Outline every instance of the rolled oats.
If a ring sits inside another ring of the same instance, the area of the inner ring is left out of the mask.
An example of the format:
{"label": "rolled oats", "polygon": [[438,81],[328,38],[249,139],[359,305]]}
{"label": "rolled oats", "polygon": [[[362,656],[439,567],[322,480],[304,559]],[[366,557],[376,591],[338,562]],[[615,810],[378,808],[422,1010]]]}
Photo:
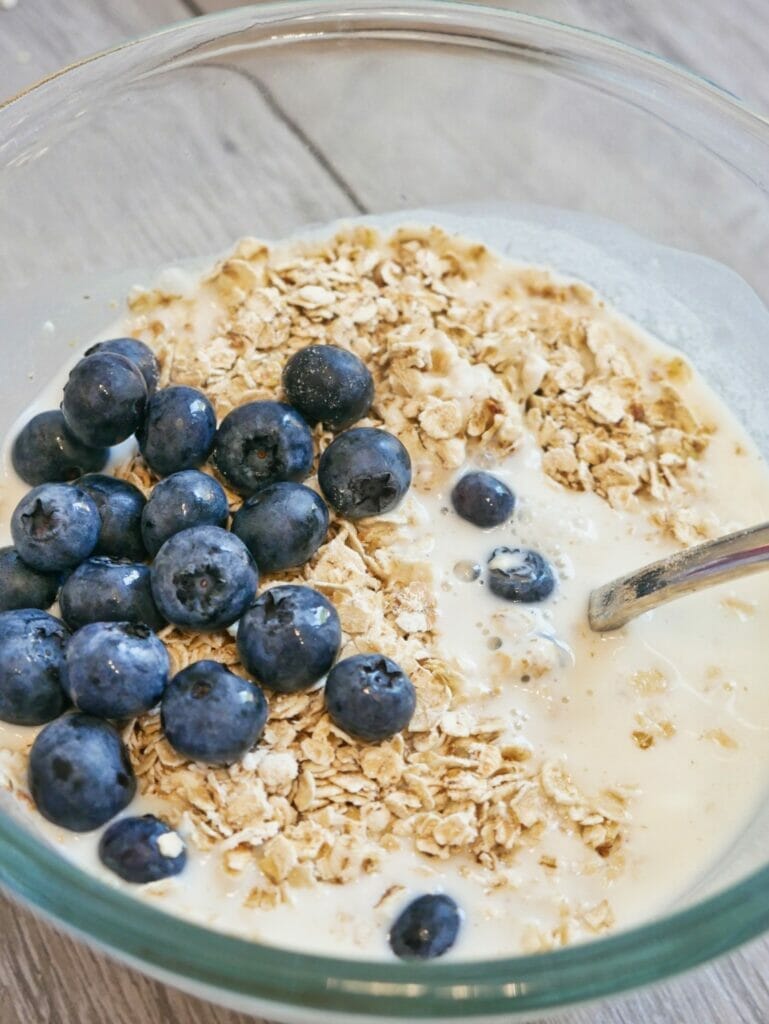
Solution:
{"label": "rolled oats", "polygon": [[[194,296],[144,290],[131,296],[132,332],[156,348],[164,382],[172,380],[206,389],[220,417],[245,401],[275,397],[287,356],[311,342],[330,342],[357,353],[373,371],[377,399],[366,423],[395,431],[411,453],[416,479],[427,486],[480,450],[493,460],[517,447],[526,424],[542,448],[544,472],[569,489],[593,491],[618,509],[647,502],[652,523],[684,543],[712,534],[718,525],[694,513],[686,495],[697,486],[696,461],[708,444],[708,428],[698,423],[680,395],[688,367],[680,361],[661,361],[651,376],[642,377],[633,363],[633,328],[608,312],[590,288],[529,269],[499,272],[486,249],[448,236],[437,228],[400,229],[388,240],[360,225],[343,230],[332,240],[273,249],[247,238],[202,284],[202,299],[213,310],[209,338],[200,339],[192,328]],[[580,791],[562,762],[547,760],[498,722],[482,719],[463,703],[463,671],[443,653],[436,629],[434,586],[428,562],[397,554],[411,515],[407,502],[393,517],[357,524],[332,520],[328,540],[306,566],[281,575],[280,582],[308,583],[326,594],[339,611],[343,632],[342,656],[376,649],[396,659],[414,680],[418,707],[407,732],[377,747],[361,746],[330,724],[319,693],[270,696],[270,719],[257,751],[227,769],[188,763],[168,747],[152,714],[127,728],[128,749],[145,793],[164,799],[171,817],[199,847],[220,847],[229,873],[257,863],[264,881],[248,895],[248,906],[269,907],[288,899],[292,888],[321,881],[343,883],[374,869],[385,852],[407,842],[431,859],[466,852],[493,883],[503,863],[522,845],[536,845],[548,829],[562,829],[582,841],[590,855],[617,859],[630,795],[618,789],[590,797]],[[236,645],[228,633],[191,636],[170,628],[163,635],[176,670],[203,657],[238,666]],[[499,678],[535,678],[551,671],[558,657],[553,644],[535,639],[522,655],[499,655]],[[571,914],[593,933],[609,927],[612,908],[603,904]],[[568,914],[551,934],[530,930],[530,948],[550,948],[568,940]],[[119,473],[147,492],[154,480],[139,456]],[[638,676],[633,684],[648,694],[658,692],[659,681]],[[315,432],[321,451],[332,437],[319,427]]]}

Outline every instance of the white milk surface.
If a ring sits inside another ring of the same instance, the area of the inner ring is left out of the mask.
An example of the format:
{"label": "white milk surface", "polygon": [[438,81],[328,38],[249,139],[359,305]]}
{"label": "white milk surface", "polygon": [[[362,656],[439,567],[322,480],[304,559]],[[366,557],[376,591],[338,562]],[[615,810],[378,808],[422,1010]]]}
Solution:
{"label": "white milk surface", "polygon": [[[99,834],[73,835],[29,813],[29,821],[63,854],[110,885],[130,891],[164,909],[203,924],[271,944],[341,956],[387,958],[386,927],[402,904],[423,891],[445,890],[455,898],[466,915],[461,938],[449,956],[459,960],[519,953],[531,924],[547,931],[558,925],[560,899],[586,907],[608,897],[619,929],[652,917],[681,901],[739,838],[769,790],[769,692],[764,679],[769,576],[758,576],[673,603],[612,634],[592,635],[585,619],[590,589],[674,550],[641,514],[619,513],[595,495],[569,492],[544,476],[536,443],[530,439],[495,471],[516,492],[518,503],[512,522],[486,532],[462,521],[450,509],[449,492],[413,491],[421,511],[411,542],[415,552],[431,560],[438,584],[440,628],[445,650],[463,660],[470,700],[490,713],[506,717],[537,751],[564,759],[578,786],[589,794],[617,784],[634,788],[623,869],[611,879],[585,870],[586,847],[559,831],[516,860],[516,886],[492,892],[463,868],[461,857],[438,862],[408,851],[387,855],[380,871],[351,884],[297,890],[293,902],[270,911],[245,909],[241,901],[255,881],[248,871],[236,879],[224,874],[215,855],[190,850],[188,867],[180,877],[145,889],[125,885],[100,866],[96,854]],[[703,460],[705,490],[699,503],[730,529],[769,519],[769,472],[743,429],[697,375],[684,388],[687,404],[719,427]],[[457,562],[484,563],[499,544],[532,546],[552,560],[560,579],[555,598],[540,606],[511,606],[490,594],[482,580],[463,580]],[[554,670],[538,678],[510,679],[500,694],[492,692],[493,661],[523,625],[538,643],[553,644],[558,656]],[[526,227],[535,264],[548,248],[558,269],[565,269],[555,231]],[[8,468],[7,447],[0,511],[4,544],[10,512],[25,489]],[[499,223],[478,219],[461,222],[462,234],[502,248]],[[631,736],[652,720],[672,723],[674,732],[643,750]],[[32,412],[58,406],[65,373],[44,386]],[[26,745],[32,731],[0,724],[0,751]],[[666,335],[692,331],[685,309],[671,301]],[[388,907],[375,909],[382,894],[394,884],[406,886],[405,894]],[[558,860],[555,871],[543,871],[537,860],[544,850]],[[163,808],[139,796],[128,813]],[[591,267],[608,271],[591,245]],[[424,218],[391,216],[384,226]],[[437,219],[450,230],[457,230],[457,217]],[[630,311],[639,309],[624,283]],[[121,333],[113,324],[100,337]]]}

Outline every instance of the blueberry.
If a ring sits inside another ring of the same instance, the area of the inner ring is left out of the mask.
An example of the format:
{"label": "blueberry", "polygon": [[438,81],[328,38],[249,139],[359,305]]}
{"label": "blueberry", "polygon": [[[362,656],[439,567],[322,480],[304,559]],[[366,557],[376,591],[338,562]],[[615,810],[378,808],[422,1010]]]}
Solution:
{"label": "blueberry", "polygon": [[92,448],[81,443],[70,431],[60,410],[52,410],[40,413],[27,422],[15,439],[12,450],[12,463],[17,474],[28,484],[33,486],[51,482],[65,482],[75,480],[84,473],[97,472],[103,468],[109,457],[108,448]]}
{"label": "blueberry", "polygon": [[552,568],[547,560],[539,553],[528,549],[502,547],[495,548],[488,560],[488,582],[493,593],[506,600],[527,603],[539,602],[549,597],[555,587],[556,579]]}
{"label": "blueberry", "polygon": [[350,735],[365,742],[377,742],[391,737],[405,728],[410,722],[416,708],[416,695],[412,682],[396,663],[382,654],[359,654],[342,660],[328,674],[325,693],[326,708],[333,722]]}
{"label": "blueberry", "polygon": [[228,519],[228,501],[224,491],[217,481],[210,476],[196,470],[186,470],[174,474],[159,482],[153,490],[147,502],[142,518],[142,533],[147,551],[154,557],[165,541],[175,534],[191,527],[205,525],[225,527]]}
{"label": "blueberry", "polygon": [[204,393],[195,388],[186,386],[172,386],[156,392],[149,401],[144,424],[138,432],[139,447],[146,464],[159,476],[165,476],[187,469],[195,469],[204,463],[211,452],[216,431],[216,418],[213,406]]}
{"label": "blueberry", "polygon": [[40,573],[23,562],[18,553],[13,547],[2,547],[0,551],[0,612],[16,609],[48,609],[56,599],[60,580],[57,574]]}
{"label": "blueberry", "polygon": [[453,899],[445,894],[428,894],[413,900],[399,915],[392,926],[389,937],[390,946],[395,955],[404,960],[419,959],[433,959],[446,953],[455,943],[461,923],[461,912]]}
{"label": "blueberry", "polygon": [[203,659],[176,674],[166,689],[161,706],[161,721],[167,740],[176,751],[191,759],[211,764],[227,764],[235,761],[255,745],[262,733],[268,716],[267,703],[259,687],[247,680],[234,674],[218,662]]}
{"label": "blueberry", "polygon": [[111,824],[102,835],[98,849],[99,857],[103,864],[126,882],[137,884],[145,884],[177,875],[184,869],[187,857],[185,845],[178,834],[165,823],[153,815],[148,814],[138,817],[125,817]]}
{"label": "blueberry", "polygon": [[168,621],[178,626],[203,630],[211,630],[230,625],[238,619],[253,600],[258,583],[258,570],[248,550],[237,537],[220,528],[212,526],[198,526],[174,535],[160,549],[151,570],[152,588],[156,604]]}
{"label": "blueberry", "polygon": [[88,349],[85,354],[86,358],[98,352],[105,352],[119,355],[129,360],[142,373],[149,397],[156,391],[159,378],[159,367],[157,358],[151,348],[142,341],[132,338],[118,338],[97,343]]}
{"label": "blueberry", "polygon": [[89,474],[78,480],[78,486],[93,499],[99,512],[101,523],[100,532],[95,554],[138,561],[144,560],[147,554],[141,534],[141,519],[146,500],[141,491],[131,483],[102,474]]}
{"label": "blueberry", "polygon": [[160,629],[166,624],[154,601],[149,567],[143,564],[114,560],[103,557],[94,557],[86,561],[73,572],[64,583],[59,598],[62,616],[71,628],[78,629],[91,622],[128,622],[147,625],[154,630]]}
{"label": "blueberry", "polygon": [[116,729],[103,720],[76,712],[62,717],[46,726],[35,739],[30,752],[28,768],[28,784],[34,803],[41,814],[55,824],[75,832],[91,831],[103,825],[127,806],[135,794],[136,782],[127,752]]}
{"label": "blueberry", "polygon": [[79,361],[71,372],[65,386],[61,408],[68,427],[84,444],[99,448],[118,444],[134,434],[143,421],[147,403],[147,389],[141,371],[125,357],[109,352],[97,352]]}
{"label": "blueberry", "polygon": [[238,626],[237,645],[242,664],[266,687],[282,693],[292,693],[309,688],[329,671],[338,653],[341,642],[341,628],[336,610],[324,596],[308,587],[292,585],[272,587],[261,595],[242,617]]}
{"label": "blueberry", "polygon": [[68,645],[63,683],[66,693],[79,710],[102,718],[115,719],[131,718],[149,710],[159,702],[168,680],[169,656],[163,644],[146,625],[123,622],[94,622],[77,631]]}
{"label": "blueberry", "polygon": [[322,422],[327,429],[340,430],[347,428],[367,414],[374,400],[374,386],[371,374],[363,362],[352,352],[330,345],[313,345],[299,351],[289,359],[283,371],[282,380],[288,401],[311,424]]}
{"label": "blueberry", "polygon": [[69,632],[62,622],[42,611],[31,608],[0,613],[0,720],[14,724],[30,726],[46,723],[60,715],[68,703],[61,683]]}
{"label": "blueberry", "polygon": [[89,556],[96,546],[101,525],[97,506],[85,492],[74,486],[54,483],[41,485],[28,492],[17,505],[11,519],[11,532],[16,550],[25,563],[41,572],[53,573],[71,569]]}
{"label": "blueberry", "polygon": [[454,508],[459,516],[477,526],[484,528],[490,528],[501,524],[511,517],[515,504],[515,496],[506,484],[491,474],[481,471],[466,473],[454,486],[451,497]]}
{"label": "blueberry", "polygon": [[303,418],[287,404],[271,401],[255,401],[235,409],[226,416],[218,430],[213,451],[214,464],[228,483],[241,494],[248,496],[264,485],[280,481],[301,481],[309,474],[313,459],[313,441],[309,428]]}
{"label": "blueberry", "polygon": [[396,507],[405,495],[411,483],[411,462],[407,451],[398,439],[386,431],[374,428],[354,428],[339,435],[323,453],[320,460],[318,478],[323,493],[330,505],[343,517],[355,520],[385,513]]}
{"label": "blueberry", "polygon": [[263,487],[247,500],[233,518],[232,531],[245,543],[263,572],[274,572],[302,565],[310,559],[326,537],[329,520],[328,509],[321,497],[309,488],[301,484],[289,482],[280,482]]}

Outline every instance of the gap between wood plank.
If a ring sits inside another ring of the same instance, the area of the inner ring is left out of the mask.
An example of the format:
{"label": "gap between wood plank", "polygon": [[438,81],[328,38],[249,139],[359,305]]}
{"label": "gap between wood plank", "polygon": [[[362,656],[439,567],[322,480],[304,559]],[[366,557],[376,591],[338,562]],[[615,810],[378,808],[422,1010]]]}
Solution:
{"label": "gap between wood plank", "polygon": [[[369,210],[333,163],[306,133],[302,127],[283,107],[266,84],[256,75],[244,69],[230,65],[217,64],[212,66],[221,67],[238,75],[250,83],[257,91],[269,109],[288,129],[304,147],[316,162],[329,176],[360,214],[367,214]],[[206,13],[195,0],[179,0],[194,17],[202,16]]]}
{"label": "gap between wood plank", "polygon": [[180,0],[183,6],[195,17],[204,16],[207,12],[194,0]]}

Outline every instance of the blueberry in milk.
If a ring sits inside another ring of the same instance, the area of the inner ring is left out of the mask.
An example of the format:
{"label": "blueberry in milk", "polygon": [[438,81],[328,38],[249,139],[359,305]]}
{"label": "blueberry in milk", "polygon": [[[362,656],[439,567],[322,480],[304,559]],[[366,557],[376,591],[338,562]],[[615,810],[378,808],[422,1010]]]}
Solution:
{"label": "blueberry in milk", "polygon": [[225,527],[228,519],[228,503],[226,495],[220,484],[210,475],[192,469],[175,473],[156,484],[148,499],[141,518],[141,530],[145,546],[149,554],[154,557],[163,545],[171,536],[191,527],[207,525]]}
{"label": "blueberry in milk", "polygon": [[142,373],[147,390],[148,396],[152,396],[157,388],[160,370],[157,358],[151,348],[143,342],[137,339],[128,337],[124,338],[117,338],[97,343],[89,348],[84,354],[89,357],[97,352],[114,353],[127,359]]}
{"label": "blueberry in milk", "polygon": [[94,554],[140,561],[146,558],[147,552],[142,538],[141,527],[142,514],[145,504],[145,497],[139,489],[127,481],[103,474],[88,474],[77,480],[77,486],[88,494],[96,504],[101,522],[99,538]]}
{"label": "blueberry in milk", "polygon": [[329,523],[329,514],[326,504],[318,494],[303,484],[284,481],[262,487],[246,501],[233,517],[232,530],[248,547],[262,572],[275,572],[302,565],[312,557],[326,537]]}
{"label": "blueberry in milk", "polygon": [[71,634],[62,622],[43,611],[31,609],[21,609],[0,614],[0,720],[17,725],[30,726],[39,725],[52,720],[64,711],[68,703],[62,684],[66,651]]}
{"label": "blueberry in milk", "polygon": [[489,557],[487,578],[491,591],[505,600],[526,603],[533,603],[543,601],[552,594],[556,584],[556,580],[552,565],[538,552],[533,550],[501,546],[495,549]]}
{"label": "blueberry in milk", "polygon": [[216,431],[216,418],[213,406],[203,391],[187,386],[171,386],[158,391],[150,398],[145,419],[137,434],[140,450],[148,466],[159,476],[166,476],[184,470],[197,468],[205,462],[211,452]]}
{"label": "blueberry in milk", "polygon": [[159,702],[168,680],[169,656],[163,644],[146,625],[123,622],[97,622],[86,625],[75,633],[67,648],[63,684],[66,693],[79,710],[103,718],[119,720],[133,717],[151,709]]}
{"label": "blueberry in milk", "polygon": [[136,791],[136,781],[126,750],[116,729],[106,721],[74,711],[45,726],[35,739],[30,752],[28,770],[29,791],[39,812],[51,822],[71,831],[84,832],[96,829],[114,817],[130,803]]}
{"label": "blueberry in milk", "polygon": [[145,564],[94,556],[85,561],[70,574],[62,587],[59,598],[62,616],[72,629],[79,629],[90,622],[122,622],[143,623],[156,631],[167,623],[154,601],[149,567]]}
{"label": "blueberry in milk", "polygon": [[484,528],[496,527],[508,520],[512,514],[515,506],[515,495],[505,483],[491,474],[483,471],[475,471],[463,475],[454,486],[451,495],[452,504],[458,515],[477,526]]}
{"label": "blueberry in milk", "polygon": [[313,456],[312,436],[306,422],[295,409],[284,403],[266,400],[248,403],[236,408],[225,417],[218,430],[213,451],[213,461],[219,471],[232,488],[245,496],[251,495],[261,486],[279,481],[300,481],[306,478],[312,466]]}
{"label": "blueberry in milk", "polygon": [[61,408],[68,427],[82,443],[97,448],[116,445],[134,434],[143,422],[147,403],[147,388],[141,371],[125,357],[109,352],[98,351],[92,355],[80,360],[72,370],[65,386]]}
{"label": "blueberry in milk", "polygon": [[288,401],[310,424],[321,423],[328,429],[343,430],[367,414],[374,399],[374,385],[371,372],[353,352],[331,345],[310,345],[294,354],[287,362],[283,372],[282,382]]}
{"label": "blueberry in milk", "polygon": [[84,444],[70,431],[60,410],[49,410],[33,416],[22,428],[14,441],[11,452],[12,464],[17,474],[28,484],[34,486],[45,483],[73,481],[85,473],[98,472],[105,466],[110,453],[106,447],[90,447]]}
{"label": "blueberry in milk", "polygon": [[365,742],[375,743],[391,737],[405,729],[411,720],[416,707],[416,692],[410,679],[394,661],[380,654],[371,653],[352,656],[337,663],[328,675],[325,690],[326,708],[333,722],[350,735]]}
{"label": "blueberry in milk", "polygon": [[263,693],[257,685],[231,672],[219,662],[204,660],[192,664],[177,674],[166,688],[161,705],[162,725],[168,742],[182,755],[208,764],[228,764],[236,761],[255,745],[262,733],[267,719],[268,709]]}
{"label": "blueberry in milk", "polygon": [[338,615],[332,604],[320,592],[304,586],[285,585],[272,587],[263,593],[245,613],[239,623],[237,639],[238,651],[243,664],[266,688],[283,693],[292,693],[309,688],[329,671],[338,653],[341,642],[341,629]]}
{"label": "blueberry in milk", "polygon": [[176,534],[163,544],[151,568],[152,592],[161,614],[170,622],[181,627],[202,630],[213,630],[230,625],[240,617],[253,600],[258,583],[258,570],[248,550],[238,538],[223,529],[213,526],[197,526]]}
{"label": "blueberry in milk", "polygon": [[28,492],[17,505],[11,518],[11,531],[15,547],[22,560],[38,571],[48,573],[61,572],[75,567],[92,553],[98,542],[101,523],[96,504],[84,491],[74,486],[55,483],[41,485]]}
{"label": "blueberry in milk", "polygon": [[15,548],[8,546],[0,549],[0,612],[16,609],[48,609],[56,599],[61,577],[55,573],[42,573],[28,565],[22,560]]}
{"label": "blueberry in milk", "polygon": [[405,960],[422,959],[433,959],[446,953],[455,943],[460,929],[462,915],[455,901],[446,894],[428,894],[417,898],[408,905],[396,919],[391,928],[389,938],[391,948],[397,957]]}
{"label": "blueberry in milk", "polygon": [[405,447],[393,434],[380,429],[363,427],[348,430],[339,435],[324,451],[319,462],[318,478],[321,489],[328,503],[343,517],[354,520],[383,514],[395,508],[404,497],[411,483],[411,462]]}
{"label": "blueberry in milk", "polygon": [[109,825],[100,839],[98,851],[100,860],[106,867],[125,881],[134,884],[145,884],[178,875],[184,869],[187,859],[186,847],[177,832],[153,814],[121,818]]}

